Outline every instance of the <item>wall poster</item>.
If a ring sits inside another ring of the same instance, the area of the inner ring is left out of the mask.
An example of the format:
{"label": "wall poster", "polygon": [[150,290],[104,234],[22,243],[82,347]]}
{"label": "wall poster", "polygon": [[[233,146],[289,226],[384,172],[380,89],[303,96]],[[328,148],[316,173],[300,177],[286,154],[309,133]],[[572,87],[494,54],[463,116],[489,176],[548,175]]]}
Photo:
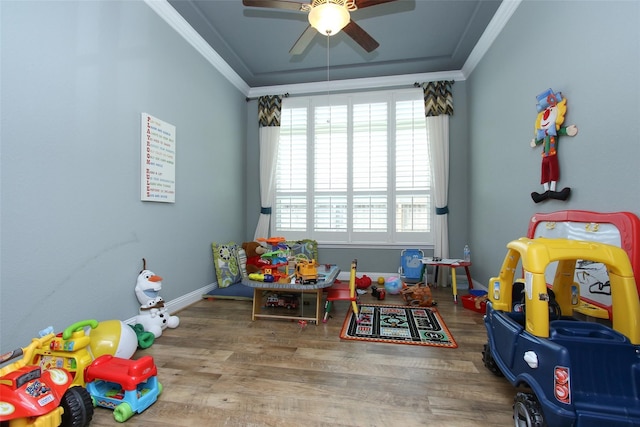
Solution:
{"label": "wall poster", "polygon": [[141,118],[141,200],[158,202],[175,203],[175,163],[176,159],[175,144],[176,127],[143,112]]}

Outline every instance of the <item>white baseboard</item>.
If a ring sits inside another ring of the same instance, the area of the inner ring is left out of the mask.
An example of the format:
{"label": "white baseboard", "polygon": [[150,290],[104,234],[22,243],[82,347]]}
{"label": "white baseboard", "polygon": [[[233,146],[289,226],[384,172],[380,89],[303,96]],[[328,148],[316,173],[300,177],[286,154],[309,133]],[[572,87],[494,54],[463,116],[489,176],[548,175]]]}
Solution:
{"label": "white baseboard", "polygon": [[[396,273],[366,272],[357,271],[357,277],[362,277],[364,274],[371,278],[374,285],[379,277],[385,278],[385,280],[391,277],[397,277],[400,275]],[[467,283],[466,276],[461,278],[458,274],[458,289],[468,289],[468,285]],[[350,273],[347,271],[341,271],[337,277],[339,280],[348,281],[350,278]],[[473,289],[487,290],[485,285],[483,285],[473,279]],[[450,286],[450,283],[447,285]]]}
{"label": "white baseboard", "polygon": [[[202,295],[203,295],[214,289],[217,285],[214,283],[201,288],[184,295],[165,303],[165,305],[170,314],[174,314],[180,310],[202,299]],[[136,320],[137,314],[136,315],[124,321],[124,323],[129,324],[134,324]]]}
{"label": "white baseboard", "polygon": [[[174,314],[192,304],[201,300],[203,295],[218,287],[216,283],[211,284],[184,295],[170,301],[165,304],[170,314]],[[386,281],[390,277],[397,277],[399,274],[374,272],[358,272],[356,276],[361,277],[366,274],[370,278],[375,285],[378,277],[384,277]],[[350,279],[350,273],[347,271],[341,271],[338,275],[337,279],[347,281]],[[473,289],[481,289],[487,291],[486,287],[474,280],[473,283]],[[135,324],[137,314],[123,322],[127,324]],[[467,285],[466,280],[458,287],[461,289],[467,289]]]}
{"label": "white baseboard", "polygon": [[[357,271],[356,277],[361,277],[365,275],[371,278],[372,282],[376,282],[379,277],[384,277],[385,280],[391,277],[397,277],[400,275],[396,273],[367,272],[366,272]],[[350,278],[350,271],[341,271],[337,277],[340,280],[344,280],[348,281]]]}

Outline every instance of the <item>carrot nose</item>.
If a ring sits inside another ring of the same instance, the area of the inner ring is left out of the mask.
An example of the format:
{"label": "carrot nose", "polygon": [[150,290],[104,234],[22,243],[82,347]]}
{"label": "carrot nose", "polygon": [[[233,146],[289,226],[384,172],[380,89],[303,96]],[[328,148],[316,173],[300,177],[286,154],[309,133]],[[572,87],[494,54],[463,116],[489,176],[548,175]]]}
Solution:
{"label": "carrot nose", "polygon": [[151,276],[148,280],[152,282],[157,282],[162,281],[162,277],[155,275],[153,276]]}

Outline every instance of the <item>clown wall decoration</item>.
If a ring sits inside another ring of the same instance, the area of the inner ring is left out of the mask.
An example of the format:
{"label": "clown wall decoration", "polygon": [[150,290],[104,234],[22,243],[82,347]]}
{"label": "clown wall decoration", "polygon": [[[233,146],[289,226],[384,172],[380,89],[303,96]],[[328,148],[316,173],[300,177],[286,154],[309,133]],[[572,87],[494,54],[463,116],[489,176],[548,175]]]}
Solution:
{"label": "clown wall decoration", "polygon": [[535,137],[530,144],[534,148],[539,145],[543,145],[541,175],[541,183],[544,189],[544,193],[532,192],[531,196],[534,202],[538,203],[548,199],[567,200],[571,190],[568,186],[557,192],[556,187],[559,176],[559,164],[557,156],[558,142],[558,137],[562,135],[575,136],[579,129],[574,125],[562,127],[567,109],[567,101],[560,92],[555,92],[549,89],[537,96],[537,108],[538,114],[535,126]]}

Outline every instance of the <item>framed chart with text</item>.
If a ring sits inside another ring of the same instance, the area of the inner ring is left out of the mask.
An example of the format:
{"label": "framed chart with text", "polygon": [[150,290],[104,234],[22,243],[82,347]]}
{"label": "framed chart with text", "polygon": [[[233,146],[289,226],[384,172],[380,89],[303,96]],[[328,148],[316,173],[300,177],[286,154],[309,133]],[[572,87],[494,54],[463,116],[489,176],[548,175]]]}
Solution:
{"label": "framed chart with text", "polygon": [[142,112],[141,117],[141,201],[175,203],[175,173],[176,151],[176,127],[150,115]]}

